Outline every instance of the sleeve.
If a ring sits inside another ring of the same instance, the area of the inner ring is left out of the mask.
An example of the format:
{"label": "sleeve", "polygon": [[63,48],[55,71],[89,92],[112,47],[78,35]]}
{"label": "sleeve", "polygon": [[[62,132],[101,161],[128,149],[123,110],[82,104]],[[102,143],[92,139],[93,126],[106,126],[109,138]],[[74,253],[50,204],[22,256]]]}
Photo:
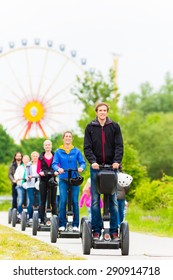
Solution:
{"label": "sleeve", "polygon": [[79,149],[78,151],[77,160],[80,166],[84,171],[86,167],[86,163],[82,154]]}
{"label": "sleeve", "polygon": [[117,123],[114,123],[115,127],[115,146],[114,157],[113,162],[116,162],[121,163],[123,157],[124,147],[123,143],[123,139],[120,127]]}
{"label": "sleeve", "polygon": [[79,204],[79,206],[81,209],[84,203],[85,197],[85,193],[83,193],[80,199]]}
{"label": "sleeve", "polygon": [[90,131],[90,125],[87,125],[86,130],[85,128],[84,143],[84,152],[85,156],[90,164],[94,163],[95,161],[96,163],[96,158],[94,154],[93,155],[92,146],[92,141]]}
{"label": "sleeve", "polygon": [[59,167],[60,169],[60,164],[58,150],[57,150],[54,155],[52,163],[52,168],[54,171],[58,171]]}
{"label": "sleeve", "polygon": [[37,164],[37,168],[36,172],[39,174],[41,170],[41,162],[39,158]]}
{"label": "sleeve", "polygon": [[100,208],[103,208],[103,201],[101,197],[100,198]]}
{"label": "sleeve", "polygon": [[13,168],[12,164],[11,164],[8,171],[8,176],[11,182],[12,184],[14,179],[13,172]]}

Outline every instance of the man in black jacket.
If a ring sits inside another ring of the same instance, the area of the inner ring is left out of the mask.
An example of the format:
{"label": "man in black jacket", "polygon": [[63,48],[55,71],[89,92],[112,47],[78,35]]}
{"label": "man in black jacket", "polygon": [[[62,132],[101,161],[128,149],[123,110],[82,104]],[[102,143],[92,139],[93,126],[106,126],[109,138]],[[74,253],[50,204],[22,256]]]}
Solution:
{"label": "man in black jacket", "polygon": [[[123,157],[123,141],[122,137],[121,130],[118,124],[108,118],[108,114],[109,108],[106,103],[102,102],[97,105],[95,111],[96,109],[97,118],[87,125],[85,130],[84,145],[84,153],[86,157],[90,164],[91,187],[92,199],[91,211],[92,221],[93,239],[99,239],[101,234],[102,226],[102,222],[100,210],[100,195],[97,191],[96,186],[96,178],[99,171],[99,165],[103,164],[107,164],[112,165],[112,168],[116,170],[118,169]],[[118,236],[118,213],[117,198],[116,193],[109,196],[110,225],[110,234],[112,239],[116,239]]]}

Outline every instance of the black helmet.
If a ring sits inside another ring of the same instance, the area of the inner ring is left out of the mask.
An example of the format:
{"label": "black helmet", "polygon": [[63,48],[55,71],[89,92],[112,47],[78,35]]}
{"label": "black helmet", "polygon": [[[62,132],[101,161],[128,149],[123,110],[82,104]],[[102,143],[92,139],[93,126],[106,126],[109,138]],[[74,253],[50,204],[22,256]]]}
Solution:
{"label": "black helmet", "polygon": [[57,186],[57,182],[54,177],[51,177],[48,182],[48,183],[50,187],[54,187]]}
{"label": "black helmet", "polygon": [[74,184],[74,186],[78,186],[82,184],[84,179],[81,175],[79,175],[75,178],[70,178],[70,183],[73,187]]}

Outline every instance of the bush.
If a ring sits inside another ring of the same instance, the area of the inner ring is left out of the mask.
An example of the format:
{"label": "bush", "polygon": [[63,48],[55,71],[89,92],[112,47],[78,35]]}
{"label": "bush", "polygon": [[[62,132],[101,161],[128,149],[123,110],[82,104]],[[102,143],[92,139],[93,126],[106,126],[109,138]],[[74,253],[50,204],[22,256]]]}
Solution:
{"label": "bush", "polygon": [[8,177],[8,172],[9,166],[8,166],[4,164],[0,164],[0,194],[7,194],[11,193],[11,183]]}
{"label": "bush", "polygon": [[160,180],[154,180],[151,182],[144,182],[136,189],[135,198],[135,202],[143,208],[143,209],[150,210],[158,208],[172,208],[173,210],[173,177],[168,177],[170,176],[163,175],[162,179]]}

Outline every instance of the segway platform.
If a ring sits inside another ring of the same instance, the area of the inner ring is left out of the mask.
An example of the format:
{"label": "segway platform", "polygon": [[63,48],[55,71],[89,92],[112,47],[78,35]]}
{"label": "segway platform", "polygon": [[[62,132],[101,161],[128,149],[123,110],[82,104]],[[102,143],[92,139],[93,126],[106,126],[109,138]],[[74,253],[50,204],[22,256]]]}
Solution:
{"label": "segway platform", "polygon": [[119,249],[120,247],[120,240],[119,238],[116,240],[105,241],[104,239],[100,240],[94,240],[93,242],[93,246],[91,246],[95,249]]}
{"label": "segway platform", "polygon": [[80,232],[78,231],[63,231],[59,232],[59,238],[80,238]]}

